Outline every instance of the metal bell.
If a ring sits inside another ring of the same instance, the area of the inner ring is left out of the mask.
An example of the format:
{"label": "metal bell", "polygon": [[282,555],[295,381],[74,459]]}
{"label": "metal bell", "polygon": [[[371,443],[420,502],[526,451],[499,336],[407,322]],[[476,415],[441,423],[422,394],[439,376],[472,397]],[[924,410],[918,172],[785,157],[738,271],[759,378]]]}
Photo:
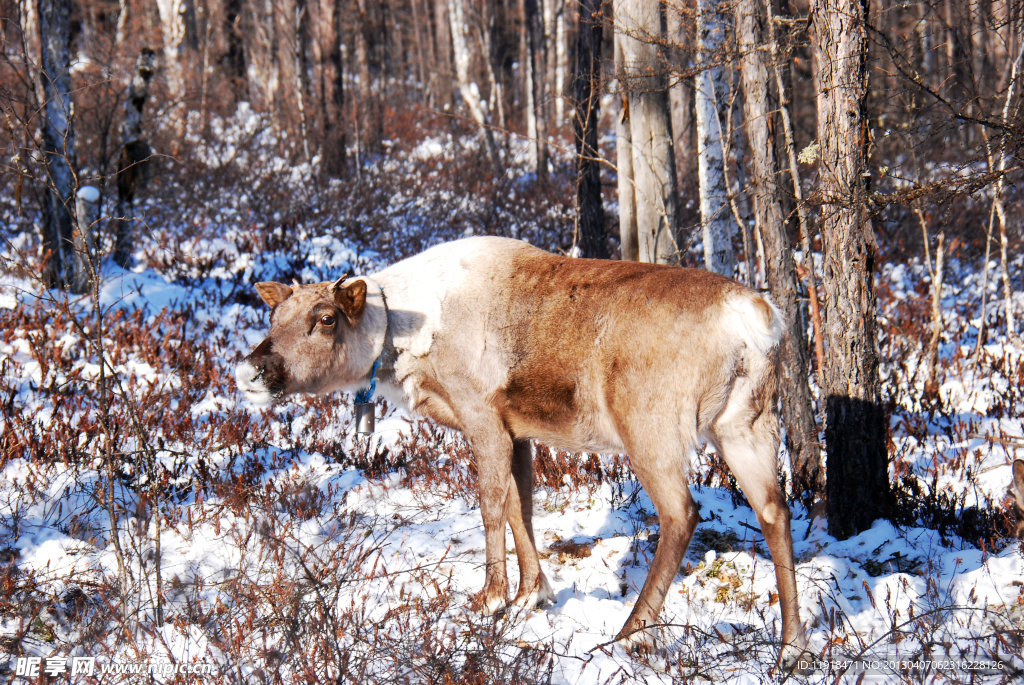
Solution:
{"label": "metal bell", "polygon": [[373,434],[375,430],[375,406],[373,402],[368,402],[364,403],[355,403],[356,423],[356,431],[357,435],[366,435]]}

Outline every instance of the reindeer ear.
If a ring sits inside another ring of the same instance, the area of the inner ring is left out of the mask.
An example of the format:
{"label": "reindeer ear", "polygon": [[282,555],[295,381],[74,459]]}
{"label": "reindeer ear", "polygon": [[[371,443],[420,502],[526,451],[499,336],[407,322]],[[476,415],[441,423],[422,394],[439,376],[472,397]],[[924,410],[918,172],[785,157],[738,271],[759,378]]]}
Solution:
{"label": "reindeer ear", "polygon": [[351,325],[355,326],[361,317],[365,306],[367,288],[364,280],[355,280],[347,287],[337,283],[332,286],[335,302],[345,315]]}
{"label": "reindeer ear", "polygon": [[289,298],[293,293],[293,289],[286,285],[275,282],[260,282],[255,285],[256,292],[266,304],[272,308]]}

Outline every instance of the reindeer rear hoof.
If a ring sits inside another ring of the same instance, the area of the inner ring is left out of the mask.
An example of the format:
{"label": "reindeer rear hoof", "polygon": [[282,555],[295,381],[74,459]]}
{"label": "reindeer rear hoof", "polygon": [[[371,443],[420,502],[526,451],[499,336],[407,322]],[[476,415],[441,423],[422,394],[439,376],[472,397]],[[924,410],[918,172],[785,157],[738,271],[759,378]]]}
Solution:
{"label": "reindeer rear hoof", "polygon": [[521,591],[512,604],[527,612],[547,607],[556,604],[556,599],[554,593],[545,576],[541,575],[538,584],[529,592]]}
{"label": "reindeer rear hoof", "polygon": [[782,645],[780,651],[776,669],[778,673],[782,675],[796,674],[807,675],[813,670],[812,665],[815,658],[806,648],[806,637],[802,635],[797,639]]}

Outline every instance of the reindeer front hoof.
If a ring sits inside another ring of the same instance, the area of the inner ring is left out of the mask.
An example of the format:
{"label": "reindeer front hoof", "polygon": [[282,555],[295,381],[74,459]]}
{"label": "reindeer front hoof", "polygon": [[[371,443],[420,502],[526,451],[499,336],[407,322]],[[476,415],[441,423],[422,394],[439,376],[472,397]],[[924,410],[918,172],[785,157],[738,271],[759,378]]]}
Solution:
{"label": "reindeer front hoof", "polygon": [[653,635],[649,629],[645,628],[643,623],[631,621],[619,632],[615,639],[627,652],[639,655],[648,655],[653,652],[655,645],[655,640]]}
{"label": "reindeer front hoof", "polygon": [[473,608],[484,616],[493,616],[504,613],[508,604],[504,595],[490,594],[483,590],[477,597],[473,603]]}

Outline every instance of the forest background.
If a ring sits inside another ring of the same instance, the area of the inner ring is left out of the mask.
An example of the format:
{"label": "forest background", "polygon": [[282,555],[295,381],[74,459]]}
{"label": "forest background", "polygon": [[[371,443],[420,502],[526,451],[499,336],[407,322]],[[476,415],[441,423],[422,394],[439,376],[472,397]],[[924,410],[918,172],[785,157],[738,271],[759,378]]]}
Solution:
{"label": "forest background", "polygon": [[[167,411],[235,395],[222,368],[245,352],[246,337],[210,313],[209,297],[241,327],[263,327],[250,284],[260,280],[334,280],[340,270],[366,271],[462,235],[502,234],[575,256],[673,263],[716,270],[770,293],[790,322],[781,352],[788,490],[811,524],[820,515],[834,540],[852,539],[880,520],[927,528],[984,550],[1002,550],[1012,527],[1012,505],[999,488],[977,489],[986,474],[1008,485],[1009,461],[1024,443],[1018,403],[1024,375],[1019,334],[1022,259],[1019,196],[1024,11],[1017,3],[992,0],[763,2],[539,0],[161,0],[153,1],[1,0],[0,98],[4,173],[0,180],[7,286],[3,462],[52,484],[56,467],[73,471],[104,521],[76,519],[74,537],[99,543],[116,558],[108,610],[122,625],[163,624],[167,578],[161,577],[161,530],[213,489],[245,508],[254,493],[211,468],[214,454],[262,464],[268,444],[324,455],[377,479],[396,472],[433,481],[409,455],[423,447],[342,441],[307,427],[296,436],[251,408],[177,423]],[[622,484],[623,470],[565,454],[537,477],[553,488],[585,463],[598,482]],[[129,297],[125,276],[159,273],[181,298]],[[701,473],[707,484],[736,489],[711,451]],[[7,597],[37,590],[8,566]],[[335,399],[326,415],[346,423],[346,401]],[[8,529],[35,504],[10,505]],[[472,481],[471,459],[462,445],[462,476]],[[462,653],[451,673],[473,673]],[[1020,641],[1018,627],[991,634]],[[63,509],[53,525],[73,527]],[[145,358],[153,378],[131,364]]]}

